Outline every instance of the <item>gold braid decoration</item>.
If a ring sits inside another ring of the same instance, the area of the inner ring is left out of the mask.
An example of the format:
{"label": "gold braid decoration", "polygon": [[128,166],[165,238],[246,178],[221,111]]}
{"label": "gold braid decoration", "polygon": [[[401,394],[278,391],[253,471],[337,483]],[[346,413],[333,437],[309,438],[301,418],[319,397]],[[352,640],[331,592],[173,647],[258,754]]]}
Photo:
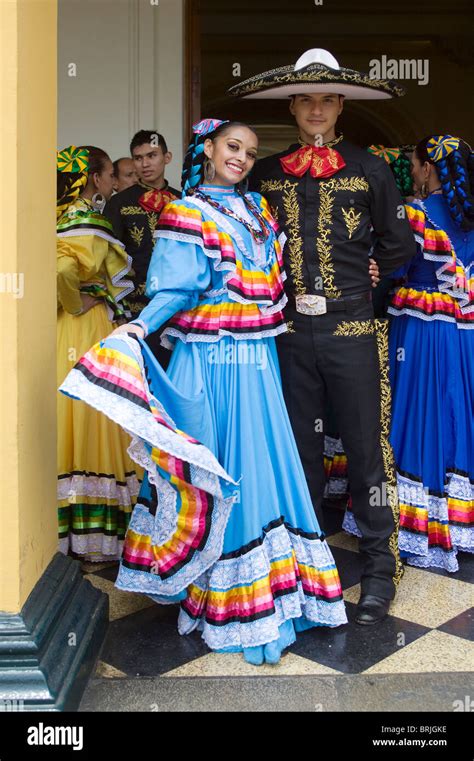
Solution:
{"label": "gold braid decoration", "polygon": [[325,296],[332,299],[342,297],[342,292],[336,288],[334,281],[335,270],[332,258],[332,247],[330,236],[333,214],[334,194],[339,191],[355,191],[359,190],[368,191],[369,187],[367,180],[363,177],[356,176],[348,178],[333,178],[329,180],[320,182],[319,187],[320,205],[318,219],[318,234],[316,244]]}
{"label": "gold braid decoration", "polygon": [[342,208],[342,212],[345,223],[348,231],[348,236],[351,240],[352,235],[357,229],[359,225],[362,212],[356,212],[352,207],[348,210]]}
{"label": "gold braid decoration", "polygon": [[394,455],[389,440],[391,412],[391,389],[389,379],[388,326],[388,319],[375,319],[377,347],[380,371],[381,403],[381,432],[380,439],[385,472],[387,480],[387,490],[388,500],[392,513],[395,527],[389,541],[389,545],[395,560],[395,574],[393,578],[394,584],[398,585],[404,573],[404,569],[399,552],[399,535],[400,509],[397,490]]}
{"label": "gold braid decoration", "polygon": [[157,223],[158,221],[158,214],[155,212],[150,212],[148,215],[148,223],[150,231],[152,235],[153,236],[155,232]]}
{"label": "gold braid decoration", "polygon": [[374,335],[376,332],[376,327],[373,320],[367,320],[363,321],[344,321],[338,324],[337,327],[333,333],[334,336],[356,337],[364,335]]}
{"label": "gold braid decoration", "polygon": [[[334,265],[332,261],[332,246],[329,238],[331,230],[334,196],[331,192],[334,187],[334,181],[330,181],[330,183],[322,182],[319,189],[320,203],[317,227],[319,234],[316,241],[316,244],[319,260],[320,269],[323,282],[325,296],[329,298],[338,298],[342,297],[342,292],[336,288],[334,281],[335,273]],[[330,185],[330,189],[325,189],[327,185]]]}
{"label": "gold braid decoration", "polygon": [[260,191],[264,196],[266,192],[271,192],[280,191],[283,195],[283,203],[287,219],[288,229],[289,263],[289,268],[296,295],[304,295],[306,291],[303,274],[304,257],[303,256],[303,242],[300,235],[299,214],[299,210],[296,187],[297,183],[287,180],[283,182],[276,180],[268,180],[261,183]]}
{"label": "gold braid decoration", "polygon": [[380,390],[381,394],[380,411],[380,442],[387,487],[387,495],[389,506],[392,512],[395,528],[389,540],[389,546],[395,560],[395,573],[393,577],[394,585],[398,585],[404,573],[404,569],[399,552],[399,533],[400,511],[397,490],[397,485],[393,452],[389,440],[391,409],[391,389],[389,379],[388,344],[388,319],[376,319],[361,321],[349,321],[340,323],[332,335],[349,336],[376,335],[377,348],[380,373]]}
{"label": "gold braid decoration", "polygon": [[130,215],[141,214],[139,215],[147,214],[147,212],[139,206],[136,206],[132,205],[130,206],[126,206],[120,207],[120,214],[123,215]]}
{"label": "gold braid decoration", "polygon": [[[325,68],[319,71],[313,68],[303,71],[294,72],[294,66],[285,66],[265,73],[265,76],[257,75],[230,88],[230,93],[240,96],[262,90],[267,90],[280,85],[290,84],[295,85],[306,82],[315,83],[321,82],[325,84],[331,82],[341,83],[343,82],[365,87],[375,90],[379,89],[395,96],[400,96],[404,94],[404,89],[398,85],[387,80],[371,78],[369,74],[349,70],[341,68],[337,73],[332,73]],[[270,80],[268,76],[276,73]]]}

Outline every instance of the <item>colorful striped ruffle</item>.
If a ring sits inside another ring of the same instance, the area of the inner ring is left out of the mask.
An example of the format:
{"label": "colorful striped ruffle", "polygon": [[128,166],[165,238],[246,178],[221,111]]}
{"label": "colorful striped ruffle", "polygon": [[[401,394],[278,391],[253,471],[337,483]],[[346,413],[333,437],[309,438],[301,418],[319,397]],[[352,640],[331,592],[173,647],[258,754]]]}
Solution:
{"label": "colorful striped ruffle", "polygon": [[121,550],[132,511],[137,499],[140,488],[140,482],[134,472],[125,473],[125,481],[117,481],[115,476],[86,472],[59,474],[57,491],[59,526],[59,548],[65,555],[70,550],[75,553],[97,561],[105,559],[114,560],[120,558]]}
{"label": "colorful striped ruffle", "polygon": [[223,302],[215,304],[202,304],[190,310],[178,312],[169,322],[161,337],[162,344],[168,348],[173,348],[173,339],[179,338],[185,342],[194,341],[217,341],[222,335],[231,335],[236,339],[253,339],[274,336],[287,331],[287,327],[282,312],[263,313],[256,304],[243,304],[232,302]]}
{"label": "colorful striped ruffle", "polygon": [[86,402],[123,427],[133,438],[128,451],[131,458],[147,470],[150,481],[157,490],[157,506],[154,514],[137,504],[131,518],[124,546],[121,573],[127,568],[134,575],[152,580],[151,589],[165,595],[173,595],[180,592],[215,562],[221,553],[224,529],[236,495],[232,480],[208,449],[178,429],[149,388],[139,341],[125,334],[103,340],[85,354],[68,375],[60,388],[63,393]]}
{"label": "colorful striped ruffle", "polygon": [[246,304],[253,303],[257,304],[262,312],[271,311],[280,311],[286,303],[283,282],[285,278],[281,246],[276,234],[276,224],[269,211],[267,202],[261,199],[260,209],[271,231],[266,245],[273,248],[270,266],[252,268],[249,263],[243,261],[243,255],[229,233],[219,228],[215,221],[204,218],[202,210],[185,200],[172,202],[165,207],[160,217],[155,236],[192,243],[201,247],[206,255],[214,260],[215,271],[226,271],[224,282],[231,300]]}
{"label": "colorful striped ruffle", "polygon": [[186,634],[196,629],[202,631],[204,640],[213,649],[257,646],[278,638],[279,626],[289,619],[304,619],[314,625],[338,626],[346,622],[342,590],[337,570],[326,543],[316,534],[307,534],[287,525],[279,518],[264,528],[261,538],[235,552],[222,556],[210,571],[188,588],[186,598],[182,601],[178,625],[181,634]]}
{"label": "colorful striped ruffle", "polygon": [[413,288],[403,286],[397,290],[392,298],[388,313],[395,316],[406,314],[425,320],[439,320],[451,322],[455,322],[459,328],[469,328],[474,327],[474,310],[467,312],[461,308],[459,300],[446,293],[424,291],[420,291]]}
{"label": "colorful striped ruffle", "polygon": [[416,239],[422,250],[423,256],[426,260],[439,263],[439,267],[436,272],[440,292],[449,295],[458,302],[460,311],[465,315],[474,310],[474,280],[457,257],[447,233],[436,225],[429,217],[425,205],[420,201],[416,201],[406,205],[407,217]]}
{"label": "colorful striped ruffle", "polygon": [[[399,473],[396,474],[400,508],[399,548],[409,564],[420,567],[439,567],[451,572],[458,571],[457,551],[474,552],[474,482],[465,474],[451,472],[447,474],[444,494],[434,494],[412,475]],[[346,531],[360,536],[353,514],[348,510],[345,517],[343,527]]]}

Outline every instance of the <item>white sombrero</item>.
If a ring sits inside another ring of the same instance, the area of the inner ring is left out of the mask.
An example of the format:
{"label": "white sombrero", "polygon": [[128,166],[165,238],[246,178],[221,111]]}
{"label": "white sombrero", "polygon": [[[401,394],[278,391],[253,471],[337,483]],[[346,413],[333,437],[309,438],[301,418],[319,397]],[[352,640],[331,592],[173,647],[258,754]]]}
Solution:
{"label": "white sombrero", "polygon": [[368,74],[341,67],[335,57],[325,49],[315,48],[305,52],[294,65],[289,65],[256,75],[230,88],[227,94],[248,99],[283,99],[298,94],[321,93],[327,92],[343,95],[349,99],[386,99],[405,95],[405,90],[392,80],[388,80],[371,78]]}

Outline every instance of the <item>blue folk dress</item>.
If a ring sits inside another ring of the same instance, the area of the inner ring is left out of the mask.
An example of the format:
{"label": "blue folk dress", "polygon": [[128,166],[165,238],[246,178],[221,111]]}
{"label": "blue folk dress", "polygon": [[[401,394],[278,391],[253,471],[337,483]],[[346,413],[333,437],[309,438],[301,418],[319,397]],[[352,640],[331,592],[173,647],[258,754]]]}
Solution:
{"label": "blue folk dress", "polygon": [[[389,338],[390,379],[392,390],[392,425],[390,438],[397,466],[397,482],[400,505],[399,549],[409,564],[420,567],[437,567],[453,572],[459,570],[457,551],[474,552],[474,232],[464,232],[453,221],[443,195],[431,195],[425,202],[417,201],[407,206],[408,217],[416,238],[418,253],[394,277],[406,277],[406,283],[395,292],[388,311],[391,318]],[[354,531],[354,517],[348,512],[343,526]]]}
{"label": "blue folk dress", "polygon": [[[106,339],[90,351],[71,372],[61,389],[98,407],[135,436],[129,452],[147,471],[128,529],[116,584],[119,589],[146,594],[161,603],[180,601],[179,632],[184,635],[198,628],[210,649],[248,653],[275,642],[279,651],[294,641],[298,630],[320,625],[337,626],[347,622],[337,568],[316,519],[283,398],[274,336],[286,330],[282,310],[285,302],[280,235],[262,196],[249,192],[247,202],[263,216],[268,234],[264,243],[256,242],[246,226],[195,196],[172,202],[162,211],[147,280],[149,303],[136,321],[149,333],[167,324],[161,340],[174,351],[166,374],[143,341],[126,335]],[[258,222],[234,188],[211,186],[203,188],[206,194],[258,228]]]}

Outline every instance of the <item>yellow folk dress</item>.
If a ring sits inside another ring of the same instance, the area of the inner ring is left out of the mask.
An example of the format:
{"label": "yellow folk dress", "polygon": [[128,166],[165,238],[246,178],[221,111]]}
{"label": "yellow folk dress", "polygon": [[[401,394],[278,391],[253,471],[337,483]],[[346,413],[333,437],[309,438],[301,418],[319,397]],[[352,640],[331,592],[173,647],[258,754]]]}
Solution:
{"label": "yellow folk dress", "polygon": [[[58,433],[57,445],[58,481],[59,549],[65,553],[71,551],[89,561],[115,560],[119,558],[129,519],[139,491],[142,472],[131,460],[127,453],[131,438],[117,425],[83,402],[57,393]],[[58,317],[57,334],[57,381],[58,387],[80,357],[94,344],[107,336],[114,328],[121,310],[119,303],[133,288],[133,283],[125,278],[130,270],[130,260],[122,244],[115,239],[110,223],[84,199],[78,198],[57,221],[57,256]],[[83,314],[79,314],[82,308],[81,293],[88,293],[101,299],[99,304]]]}

